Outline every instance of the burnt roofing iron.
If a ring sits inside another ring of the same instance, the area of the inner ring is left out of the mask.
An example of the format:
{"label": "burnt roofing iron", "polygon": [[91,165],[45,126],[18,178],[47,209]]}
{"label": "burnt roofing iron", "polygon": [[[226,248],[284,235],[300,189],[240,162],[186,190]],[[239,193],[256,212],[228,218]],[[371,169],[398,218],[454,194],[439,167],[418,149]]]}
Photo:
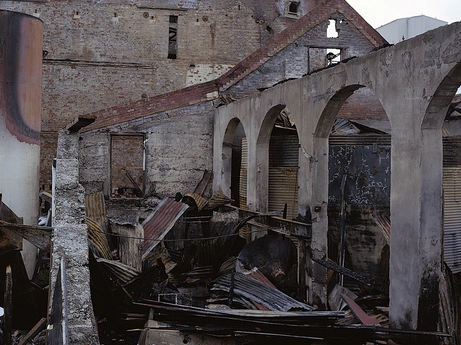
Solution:
{"label": "burnt roofing iron", "polygon": [[142,252],[143,261],[149,253],[166,235],[171,229],[182,214],[186,211],[189,206],[187,204],[175,201],[175,199],[167,197],[163,199],[155,209],[145,220],[142,224],[144,231],[144,240]]}

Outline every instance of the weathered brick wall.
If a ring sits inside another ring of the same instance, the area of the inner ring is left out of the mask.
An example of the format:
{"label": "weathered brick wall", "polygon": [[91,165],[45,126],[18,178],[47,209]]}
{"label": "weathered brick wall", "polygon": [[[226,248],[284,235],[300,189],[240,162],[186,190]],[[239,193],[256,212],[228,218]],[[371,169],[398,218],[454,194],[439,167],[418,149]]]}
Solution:
{"label": "weathered brick wall", "polygon": [[355,91],[345,102],[339,112],[338,117],[342,118],[346,118],[351,120],[358,119],[362,120],[364,119],[371,120],[388,121],[386,113],[380,101],[376,96],[372,90],[368,88],[362,88]]}
{"label": "weathered brick wall", "polygon": [[[218,88],[214,81],[165,95],[149,98],[144,102],[138,102],[101,111],[96,114],[100,120],[95,128],[101,129],[84,133],[84,143],[88,142],[89,154],[94,148],[93,138],[104,138],[101,144],[109,149],[109,138],[103,135],[99,137],[97,132],[122,133],[137,133],[144,134],[146,138],[146,190],[148,195],[161,197],[174,195],[177,191],[183,193],[192,191],[199,180],[204,169],[212,169],[212,123],[214,112],[213,103],[218,105],[220,101],[196,103]],[[327,38],[327,28],[329,21],[322,22],[280,51],[267,62],[226,91],[237,96],[246,95],[260,88],[269,87],[278,82],[291,78],[298,78],[308,73],[307,55],[309,46],[320,47],[347,47],[356,46],[355,50],[362,56],[374,48],[366,38],[347,25],[343,18],[338,13],[337,18],[341,23],[339,36],[335,38]],[[103,184],[104,176],[103,172],[106,168],[106,176],[110,176],[107,161],[101,156],[91,163],[89,161],[82,174],[82,182],[88,188]],[[119,121],[130,117],[128,122],[110,126],[111,121]],[[92,170],[101,163],[97,176],[92,174]],[[260,57],[256,56],[252,60],[259,61]]]}
{"label": "weathered brick wall", "polygon": [[[51,162],[56,153],[56,132],[77,116],[174,90],[186,86],[187,76],[194,72],[194,66],[213,64],[218,71],[222,64],[226,68],[237,63],[294,21],[283,16],[284,1],[277,3],[273,2],[248,0],[235,1],[195,0],[134,0],[129,2],[120,0],[90,1],[68,0],[52,0],[44,2],[14,1],[0,1],[0,8],[34,15],[43,20],[45,29],[44,42],[42,130],[43,145],[41,152],[41,186],[51,185]],[[178,59],[168,59],[169,15],[178,16]],[[300,14],[305,13],[312,4],[306,0],[300,3]]]}
{"label": "weathered brick wall", "polygon": [[108,158],[110,154],[110,134],[125,133],[136,133],[145,135],[146,141],[146,173],[145,187],[146,195],[162,198],[166,196],[172,196],[177,192],[185,193],[193,191],[196,185],[200,180],[205,169],[212,170],[213,121],[214,109],[211,102],[204,102],[199,104],[163,112],[124,124],[106,128],[103,132],[99,131],[83,133],[84,139],[81,143],[81,154],[80,181],[85,187],[87,193],[99,191],[105,186],[107,192],[107,183],[111,175]]}
{"label": "weathered brick wall", "polygon": [[292,78],[298,78],[313,71],[326,67],[326,53],[321,57],[318,48],[326,49],[331,48],[342,49],[341,55],[343,59],[349,58],[353,56],[361,56],[367,54],[375,47],[362,35],[340,14],[338,12],[330,18],[337,20],[337,27],[339,31],[338,37],[334,38],[327,37],[327,28],[330,23],[328,19],[310,30],[298,39],[292,44],[283,49],[274,56],[266,63],[260,67],[250,75],[228,89],[226,92],[231,94],[236,98],[240,98],[257,91],[258,88],[267,88],[276,84],[281,81]]}

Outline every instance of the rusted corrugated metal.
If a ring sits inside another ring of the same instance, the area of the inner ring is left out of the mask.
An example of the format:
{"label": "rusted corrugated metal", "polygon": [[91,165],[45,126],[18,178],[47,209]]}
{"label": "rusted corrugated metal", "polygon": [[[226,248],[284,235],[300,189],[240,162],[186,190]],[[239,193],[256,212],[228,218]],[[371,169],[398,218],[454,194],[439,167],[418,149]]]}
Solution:
{"label": "rusted corrugated metal", "polygon": [[179,218],[187,209],[188,205],[180,202],[176,202],[174,198],[167,198],[163,199],[153,212],[146,219],[142,224],[144,228],[144,241],[142,251],[142,258],[144,259],[149,253],[165,236]]}
{"label": "rusted corrugated metal", "polygon": [[246,137],[242,138],[241,153],[241,166],[240,170],[239,191],[239,207],[246,210],[248,209],[247,204],[247,178],[248,156],[248,149]]}
{"label": "rusted corrugated metal", "polygon": [[443,210],[444,214],[443,220],[444,224],[444,257],[445,261],[454,274],[461,272],[461,166],[454,166],[452,167],[444,167],[443,176],[443,182],[444,204]]}
{"label": "rusted corrugated metal", "polygon": [[284,210],[285,204],[287,204],[287,219],[293,219],[297,217],[298,211],[297,205],[298,205],[298,167],[271,167],[269,170],[269,212],[276,211],[280,212]]}
{"label": "rusted corrugated metal", "polygon": [[97,192],[95,193],[89,194],[85,196],[85,208],[86,216],[91,219],[98,224],[99,224],[102,229],[106,228],[105,223],[106,225],[106,210],[104,196],[102,192]]}
{"label": "rusted corrugated metal", "polygon": [[278,135],[276,136],[272,136],[270,140],[269,163],[271,167],[297,167],[299,159],[299,140],[297,135]]}
{"label": "rusted corrugated metal", "polygon": [[123,285],[129,282],[138,276],[141,272],[128,265],[127,265],[115,260],[107,260],[102,258],[98,258],[95,260],[111,273],[116,279],[119,282]]}
{"label": "rusted corrugated metal", "polygon": [[330,147],[333,146],[359,145],[391,145],[391,135],[373,135],[358,135],[336,136],[330,136],[329,143]]}
{"label": "rusted corrugated metal", "polygon": [[269,159],[269,189],[268,212],[275,211],[280,212],[284,210],[286,203],[287,207],[287,219],[293,219],[297,217],[298,211],[298,173],[299,151],[299,140],[297,135],[293,135],[291,131],[284,131],[284,135],[272,135],[270,140]]}
{"label": "rusted corrugated metal", "polygon": [[443,137],[443,167],[454,166],[461,166],[461,137]]}

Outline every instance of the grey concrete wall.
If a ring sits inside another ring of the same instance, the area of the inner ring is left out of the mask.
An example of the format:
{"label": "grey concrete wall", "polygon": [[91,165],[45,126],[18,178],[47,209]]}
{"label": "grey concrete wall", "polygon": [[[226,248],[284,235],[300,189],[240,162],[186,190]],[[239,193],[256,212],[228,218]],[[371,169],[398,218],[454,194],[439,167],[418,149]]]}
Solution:
{"label": "grey concrete wall", "polygon": [[[328,136],[336,115],[344,101],[359,87],[369,87],[380,100],[390,120],[392,131],[391,214],[392,230],[390,274],[390,317],[395,326],[412,329],[434,330],[436,326],[438,299],[438,282],[441,266],[441,241],[442,221],[441,217],[442,127],[444,115],[461,81],[461,48],[459,44],[461,36],[461,23],[456,23],[430,32],[399,44],[306,77],[279,85],[253,96],[218,109],[215,118],[214,153],[215,189],[228,190],[231,173],[223,168],[227,164],[223,159],[223,143],[228,124],[236,118],[243,124],[248,143],[248,204],[253,209],[265,212],[268,162],[266,142],[268,129],[272,128],[275,118],[271,111],[278,105],[286,105],[295,119],[300,140],[299,209],[311,207],[313,218],[313,231],[312,250],[314,257],[326,257],[328,182]],[[325,270],[314,267],[311,297],[313,301],[326,301]],[[313,210],[315,205],[321,206],[320,213]]]}

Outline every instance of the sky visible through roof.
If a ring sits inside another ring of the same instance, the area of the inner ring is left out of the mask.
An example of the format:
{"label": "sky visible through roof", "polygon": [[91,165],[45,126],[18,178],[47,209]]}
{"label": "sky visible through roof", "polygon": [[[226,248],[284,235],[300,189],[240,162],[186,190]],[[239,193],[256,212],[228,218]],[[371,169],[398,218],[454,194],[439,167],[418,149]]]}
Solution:
{"label": "sky visible through roof", "polygon": [[389,0],[385,1],[369,0],[346,0],[372,27],[377,28],[394,20],[401,18],[423,15],[445,21],[449,23],[461,21],[461,0],[421,0],[417,1],[413,0]]}

